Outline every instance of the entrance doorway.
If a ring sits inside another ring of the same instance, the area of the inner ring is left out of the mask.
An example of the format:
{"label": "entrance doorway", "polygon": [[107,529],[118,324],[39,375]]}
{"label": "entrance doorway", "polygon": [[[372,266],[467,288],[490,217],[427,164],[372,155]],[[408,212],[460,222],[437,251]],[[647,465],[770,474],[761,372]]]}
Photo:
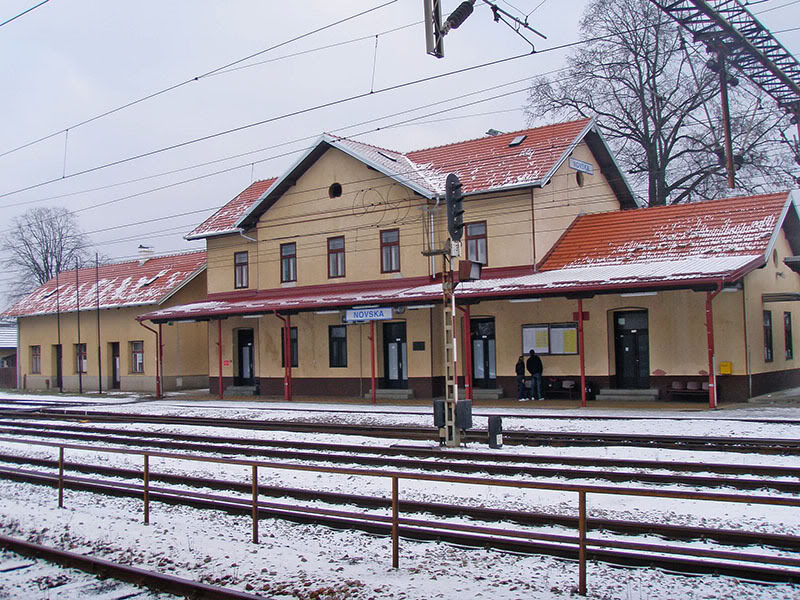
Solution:
{"label": "entrance doorway", "polygon": [[238,367],[234,385],[255,385],[254,366],[254,333],[253,329],[237,329],[237,351]]}
{"label": "entrance doorway", "polygon": [[384,387],[390,389],[407,389],[408,385],[407,358],[406,322],[389,322],[383,324],[384,366]]}
{"label": "entrance doorway", "polygon": [[641,389],[649,389],[649,346],[648,315],[646,310],[614,312],[614,329],[616,368],[616,383],[618,388]]}
{"label": "entrance doorway", "polygon": [[113,342],[109,344],[110,348],[109,356],[110,354],[112,379],[111,384],[112,389],[120,389],[120,344],[117,342]]}
{"label": "entrance doorway", "polygon": [[495,323],[493,318],[477,318],[471,320],[470,327],[471,333],[473,374],[473,387],[487,389],[493,389],[497,387],[496,374],[496,354]]}
{"label": "entrance doorway", "polygon": [[54,369],[54,386],[60,390],[63,388],[62,352],[62,347],[60,344],[52,345],[52,353]]}

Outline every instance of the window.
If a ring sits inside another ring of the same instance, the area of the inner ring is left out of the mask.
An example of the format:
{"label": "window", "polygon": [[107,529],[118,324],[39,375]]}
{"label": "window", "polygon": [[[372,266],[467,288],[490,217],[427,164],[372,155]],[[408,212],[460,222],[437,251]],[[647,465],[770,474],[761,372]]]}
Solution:
{"label": "window", "polygon": [[772,318],[771,311],[764,310],[763,315],[764,341],[764,358],[765,362],[773,362],[773,350],[772,327]]}
{"label": "window", "polygon": [[341,325],[339,326],[329,326],[329,363],[331,368],[340,367],[347,367],[347,330],[346,326]]}
{"label": "window", "polygon": [[343,236],[328,238],[327,242],[328,250],[328,278],[345,277],[345,241]]}
{"label": "window", "polygon": [[400,272],[400,256],[399,229],[393,229],[380,232],[381,262],[381,273]]}
{"label": "window", "polygon": [[144,350],[143,341],[130,341],[131,361],[131,373],[144,373]]}
{"label": "window", "polygon": [[466,235],[467,259],[472,261],[481,263],[484,265],[488,264],[487,257],[487,247],[486,222],[479,222],[475,223],[470,223],[466,224]]}
{"label": "window", "polygon": [[527,355],[532,348],[537,354],[542,355],[565,355],[578,353],[577,323],[560,323],[558,324],[546,324],[526,325],[522,326],[522,353]]}
{"label": "window", "polygon": [[249,284],[249,265],[248,252],[238,252],[234,253],[234,285],[235,289],[248,288]]}
{"label": "window", "polygon": [[36,345],[30,347],[31,351],[31,373],[36,374],[41,374],[41,346]]}
{"label": "window", "polygon": [[74,344],[75,354],[75,373],[87,373],[87,354],[86,343],[80,344]]}
{"label": "window", "polygon": [[[290,334],[290,343],[291,365],[293,367],[298,367],[298,338],[297,327],[291,327]],[[284,349],[285,331],[285,327],[281,327],[281,366],[285,368],[285,353]]]}
{"label": "window", "polygon": [[792,335],[791,312],[784,312],[784,324],[785,346],[785,357],[787,361],[793,359],[793,346]]}
{"label": "window", "polygon": [[281,260],[281,283],[297,281],[296,256],[296,243],[287,243],[280,246]]}

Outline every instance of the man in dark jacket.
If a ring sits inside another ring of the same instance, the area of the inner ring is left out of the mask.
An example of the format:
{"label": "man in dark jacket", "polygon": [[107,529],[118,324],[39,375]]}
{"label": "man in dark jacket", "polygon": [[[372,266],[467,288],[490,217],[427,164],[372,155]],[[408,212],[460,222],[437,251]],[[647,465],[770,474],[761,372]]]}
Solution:
{"label": "man in dark jacket", "polygon": [[533,400],[544,400],[542,389],[542,381],[543,365],[541,359],[536,355],[535,351],[531,348],[527,362],[527,368],[532,377],[531,386],[531,392]]}

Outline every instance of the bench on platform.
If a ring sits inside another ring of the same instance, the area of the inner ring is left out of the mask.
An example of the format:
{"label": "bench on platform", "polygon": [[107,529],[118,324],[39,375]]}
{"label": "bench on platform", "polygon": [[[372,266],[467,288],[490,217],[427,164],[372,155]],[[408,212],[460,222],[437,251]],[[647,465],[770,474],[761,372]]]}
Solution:
{"label": "bench on platform", "polygon": [[680,381],[673,381],[670,387],[667,391],[667,399],[672,400],[680,398],[708,400],[709,396],[709,389],[708,382],[704,382],[690,381],[686,382]]}
{"label": "bench on platform", "polygon": [[570,399],[574,399],[578,397],[579,388],[574,380],[559,380],[554,381],[549,381],[542,387],[546,388],[543,391],[545,398],[554,396],[559,397],[566,397]]}

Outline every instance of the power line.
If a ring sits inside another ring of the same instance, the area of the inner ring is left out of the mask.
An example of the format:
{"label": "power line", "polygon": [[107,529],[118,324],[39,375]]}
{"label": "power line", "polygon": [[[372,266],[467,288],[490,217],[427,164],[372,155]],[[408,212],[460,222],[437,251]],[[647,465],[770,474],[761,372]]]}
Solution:
{"label": "power line", "polygon": [[10,18],[0,23],[0,27],[1,27],[29,13],[39,7],[50,1],[48,0],[44,0],[29,8],[13,17]]}
{"label": "power line", "polygon": [[241,63],[281,47],[354,19],[397,2],[399,0],[389,0],[381,5],[368,9],[292,38],[233,61],[199,75],[172,85],[119,106],[32,141],[26,143],[10,150],[0,153],[0,157],[5,156],[100,119],[179,88],[191,83],[210,76]]}

